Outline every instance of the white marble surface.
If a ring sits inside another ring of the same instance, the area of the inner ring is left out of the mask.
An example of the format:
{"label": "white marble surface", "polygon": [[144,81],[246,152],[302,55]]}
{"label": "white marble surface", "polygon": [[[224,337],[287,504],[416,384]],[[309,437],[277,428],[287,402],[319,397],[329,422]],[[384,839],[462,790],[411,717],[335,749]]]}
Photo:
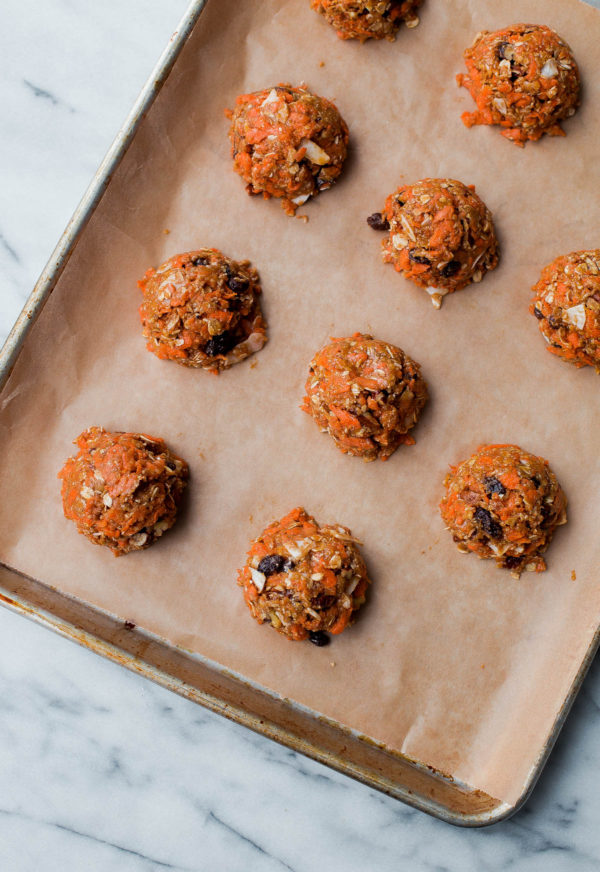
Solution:
{"label": "white marble surface", "polygon": [[[585,872],[600,867],[600,743],[600,663],[593,666],[546,771],[526,808],[509,821],[486,830],[464,831],[445,825],[238,727],[0,608],[0,869],[7,872],[192,870],[196,872],[268,872],[272,870],[376,872],[480,872],[486,870]],[[187,4],[183,0],[2,0],[0,11],[0,337],[5,336],[92,175]]]}

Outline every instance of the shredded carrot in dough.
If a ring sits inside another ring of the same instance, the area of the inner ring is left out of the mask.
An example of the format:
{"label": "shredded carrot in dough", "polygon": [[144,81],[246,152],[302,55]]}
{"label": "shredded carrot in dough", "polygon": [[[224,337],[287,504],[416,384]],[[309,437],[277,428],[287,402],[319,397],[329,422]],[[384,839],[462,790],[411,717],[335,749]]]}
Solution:
{"label": "shredded carrot in dough", "polygon": [[547,461],[510,444],[482,445],[470,458],[452,469],[445,479],[446,493],[440,504],[441,515],[461,551],[470,551],[482,558],[494,558],[498,566],[509,569],[517,578],[523,570],[540,572],[547,568],[542,554],[546,549],[558,525],[566,523],[566,498]]}
{"label": "shredded carrot in dough", "polygon": [[357,542],[348,529],[339,525],[321,525],[302,508],[296,508],[283,518],[269,525],[251,545],[246,565],[239,571],[238,582],[243,589],[245,600],[254,618],[260,623],[268,623],[279,632],[294,641],[310,638],[318,644],[324,644],[323,633],[339,634],[351,623],[357,610],[364,601],[369,580],[364,562],[357,547]]}
{"label": "shredded carrot in dough", "polygon": [[474,125],[501,125],[502,135],[522,148],[528,140],[539,140],[543,134],[564,135],[560,122],[574,114],[580,102],[579,70],[568,45],[552,30],[545,26],[518,24],[496,32],[484,31],[478,34],[472,46],[464,52],[467,73],[456,76],[458,84],[468,89],[477,106],[476,111],[463,113],[462,120],[468,128]]}
{"label": "shredded carrot in dough", "polygon": [[348,128],[334,104],[323,98],[312,94],[304,87],[294,87],[288,84],[281,84],[272,88],[239,96],[234,110],[226,112],[232,121],[230,132],[234,169],[247,183],[247,193],[280,198],[285,211],[291,215],[310,198],[331,187],[340,174],[347,154]]}

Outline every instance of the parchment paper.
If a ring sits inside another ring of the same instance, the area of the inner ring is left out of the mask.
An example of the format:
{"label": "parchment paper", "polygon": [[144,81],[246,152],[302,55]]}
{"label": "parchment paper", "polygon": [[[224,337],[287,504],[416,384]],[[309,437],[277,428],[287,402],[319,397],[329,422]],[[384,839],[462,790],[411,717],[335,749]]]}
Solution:
{"label": "parchment paper", "polygon": [[[280,693],[508,802],[516,800],[598,624],[600,601],[598,375],[578,370],[550,356],[526,307],[541,267],[560,253],[598,245],[600,104],[597,68],[600,13],[574,0],[426,1],[418,29],[400,32],[397,43],[344,44],[304,0],[212,0],[112,182],[28,341],[1,399],[0,558],[7,564],[213,659]],[[298,504],[324,522],[346,523],[361,540],[374,584],[357,626],[323,649],[291,642],[251,620],[235,578],[251,537]],[[139,329],[137,277],[175,252],[213,245],[235,258],[250,258],[261,273],[270,341],[261,353],[217,378],[160,361],[146,351]],[[160,435],[191,464],[189,503],[177,527],[150,550],[116,560],[108,550],[92,547],[62,516],[57,475],[79,432],[93,424]],[[559,530],[548,553],[549,571],[515,580],[491,564],[458,553],[437,512],[445,470],[485,441],[514,442],[549,459],[569,498],[569,525]],[[302,209],[309,223],[286,217],[277,202],[248,197],[231,166],[224,109],[238,94],[282,81],[305,82],[317,93],[335,99],[351,130],[352,154],[340,184]],[[322,342],[359,329],[398,344],[421,363],[432,394],[412,448],[401,448],[385,465],[344,457],[299,409],[308,362]],[[571,44],[581,67],[586,96],[564,139],[547,139],[519,150],[490,128],[464,129],[459,114],[473,103],[453,81],[475,32],[525,20],[550,24]],[[364,221],[400,182],[445,175],[472,183],[493,212],[502,246],[501,266],[480,284],[446,299],[441,310],[380,260],[380,237]]]}

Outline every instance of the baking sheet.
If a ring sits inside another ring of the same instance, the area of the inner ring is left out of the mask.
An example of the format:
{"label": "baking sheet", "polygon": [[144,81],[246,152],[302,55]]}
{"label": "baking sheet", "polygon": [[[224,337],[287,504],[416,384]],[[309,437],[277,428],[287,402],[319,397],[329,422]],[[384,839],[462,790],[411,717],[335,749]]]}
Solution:
{"label": "baking sheet", "polygon": [[[509,803],[517,798],[598,624],[598,538],[597,377],[550,357],[526,308],[541,266],[563,251],[595,246],[600,207],[597,198],[598,89],[593,75],[600,16],[577,1],[426,3],[418,29],[401,32],[397,43],[360,46],[341,42],[305,2],[212,0],[109,188],[28,340],[1,400],[0,557],[5,563],[194,651]],[[234,579],[249,542],[269,521],[301,503],[320,520],[344,522],[361,538],[374,585],[356,627],[323,649],[293,644],[250,619]],[[175,252],[206,245],[252,260],[261,273],[271,342],[257,356],[217,378],[160,361],[146,352],[138,329],[136,278]],[[90,424],[156,433],[191,463],[192,479],[187,507],[177,527],[152,549],[118,560],[80,537],[62,516],[57,475],[76,435]],[[458,554],[436,511],[447,464],[464,458],[482,441],[512,441],[549,458],[570,500],[568,526],[559,530],[548,554],[549,572],[516,581],[492,565]],[[350,128],[353,154],[338,186],[303,209],[310,222],[286,218],[278,203],[248,197],[231,169],[224,108],[238,93],[285,81],[306,81],[314,91],[335,99]],[[384,465],[342,456],[298,408],[309,359],[329,335],[344,335],[359,329],[396,343],[422,363],[432,398],[416,432],[417,446],[399,451]],[[479,29],[494,29],[517,20],[542,21],[557,29],[575,50],[585,84],[585,104],[568,125],[568,138],[546,140],[518,151],[490,128],[465,129],[459,119],[471,98],[453,84],[463,49]],[[380,238],[363,221],[399,182],[443,174],[474,184],[494,214],[503,250],[501,266],[482,283],[447,299],[441,311],[379,260]]]}

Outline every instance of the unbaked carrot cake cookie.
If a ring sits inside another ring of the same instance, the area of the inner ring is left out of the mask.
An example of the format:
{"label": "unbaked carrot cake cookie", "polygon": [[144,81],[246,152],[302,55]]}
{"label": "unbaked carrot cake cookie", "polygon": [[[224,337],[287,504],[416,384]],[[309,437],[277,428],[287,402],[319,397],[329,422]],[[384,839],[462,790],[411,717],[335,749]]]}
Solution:
{"label": "unbaked carrot cake cookie", "polygon": [[330,188],[341,172],[347,154],[348,128],[333,102],[309,92],[306,87],[282,84],[265,90],[238,96],[234,110],[228,112],[231,122],[230,134],[234,169],[246,182],[248,193],[281,198],[284,210],[291,215],[310,198]]}
{"label": "unbaked carrot cake cookie", "polygon": [[260,623],[267,623],[290,640],[309,640],[319,647],[328,643],[330,634],[340,634],[353,620],[356,612],[365,600],[365,594],[370,581],[356,540],[348,529],[340,525],[321,525],[302,508],[296,508],[282,519],[271,524],[251,545],[245,566],[239,571],[238,582],[243,589],[244,598],[254,618]]}
{"label": "unbaked carrot cake cookie", "polygon": [[391,264],[408,279],[427,290],[435,307],[440,308],[444,296],[480,280],[498,265],[499,249],[491,213],[485,204],[475,192],[475,188],[452,179],[426,178],[413,184],[403,185],[387,198],[383,212],[377,212],[368,217],[367,222],[375,230],[387,232],[383,242],[383,261]]}
{"label": "unbaked carrot cake cookie", "polygon": [[111,433],[99,427],[91,427],[80,435],[75,442],[79,449],[77,455],[68,459],[59,474],[62,481],[62,500],[65,517],[75,523],[79,532],[95,544],[108,546],[116,556],[147,548],[175,523],[178,509],[189,475],[187,463],[169,450],[162,439],[136,433],[115,432]]}
{"label": "unbaked carrot cake cookie", "polygon": [[540,279],[533,289],[535,296],[529,310],[537,318],[539,328],[550,352],[580,367],[588,365],[593,366],[600,374],[600,248],[574,252],[557,258],[543,270]]}
{"label": "unbaked carrot cake cookie", "polygon": [[369,38],[394,40],[398,30],[403,23],[409,28],[415,28],[419,23],[417,10],[423,0],[310,0],[311,7],[324,15],[325,19],[334,27],[340,39],[357,39],[363,42]]}
{"label": "unbaked carrot cake cookie", "polygon": [[248,261],[233,261],[216,249],[200,249],[172,257],[156,269],[149,269],[138,284],[143,294],[140,315],[148,349],[162,359],[172,360],[184,366],[202,368],[215,373],[228,368],[262,348],[266,341],[266,325],[260,305],[261,290],[258,274]]}
{"label": "unbaked carrot cake cookie", "polygon": [[516,578],[525,570],[541,572],[547,568],[542,554],[547,548],[557,526],[566,523],[566,498],[547,461],[514,445],[481,445],[471,457],[451,469],[445,480],[446,494],[440,505],[441,515],[460,551],[476,553],[480,558],[493,558],[498,566],[509,569]]}
{"label": "unbaked carrot cake cookie", "polygon": [[539,140],[543,134],[565,135],[560,123],[574,114],[580,102],[580,83],[578,67],[568,45],[550,27],[528,24],[519,24],[494,32],[483,31],[477,35],[471,47],[464,52],[467,73],[457,75],[458,84],[468,89],[477,106],[476,111],[462,113],[463,122],[469,127],[478,124],[502,126],[502,135],[522,147],[529,140]]}
{"label": "unbaked carrot cake cookie", "polygon": [[313,418],[321,430],[328,433],[342,452],[360,457],[368,461],[378,459],[385,460],[402,444],[415,444],[410,432],[417,422],[428,397],[427,386],[418,364],[396,346],[376,339],[367,334],[356,333],[348,338],[334,339],[317,353],[310,364],[303,409]]}

